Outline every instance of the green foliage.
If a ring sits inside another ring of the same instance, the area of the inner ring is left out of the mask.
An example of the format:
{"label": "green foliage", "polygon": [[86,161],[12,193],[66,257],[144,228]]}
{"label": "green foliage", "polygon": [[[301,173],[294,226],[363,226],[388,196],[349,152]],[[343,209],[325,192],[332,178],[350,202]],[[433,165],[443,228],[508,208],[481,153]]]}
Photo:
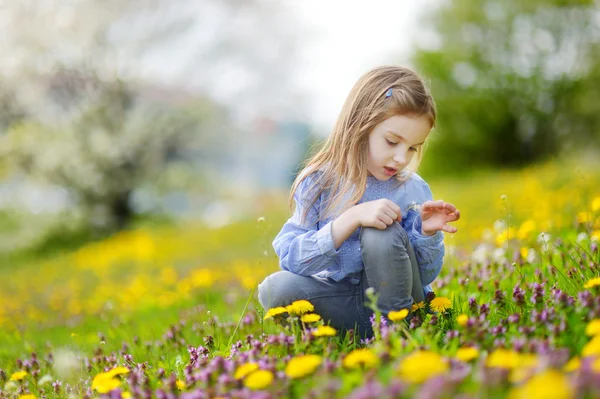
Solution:
{"label": "green foliage", "polygon": [[413,61],[420,72],[427,78],[438,107],[438,121],[424,165],[425,170],[440,172],[453,172],[476,166],[517,166],[546,159],[566,150],[600,146],[600,48],[598,23],[594,19],[594,1],[539,0],[522,2],[455,0],[446,4],[430,17],[430,22],[437,35],[437,45],[426,45],[415,53]]}

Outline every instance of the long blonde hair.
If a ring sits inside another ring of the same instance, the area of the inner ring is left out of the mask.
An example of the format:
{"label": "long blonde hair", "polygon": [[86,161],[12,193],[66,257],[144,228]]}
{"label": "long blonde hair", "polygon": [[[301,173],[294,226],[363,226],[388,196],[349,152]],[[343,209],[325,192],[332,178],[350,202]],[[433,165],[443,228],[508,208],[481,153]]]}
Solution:
{"label": "long blonde hair", "polygon": [[[303,220],[311,207],[325,190],[330,190],[331,194],[324,212],[318,219],[321,220],[332,214],[341,205],[356,204],[364,194],[367,178],[367,151],[369,135],[376,126],[391,116],[400,115],[426,117],[433,128],[435,126],[436,110],[434,101],[420,76],[410,68],[393,66],[380,66],[366,73],[356,82],[349,94],[338,117],[332,133],[319,151],[307,161],[305,167],[295,180],[290,193],[290,208],[294,203],[294,195],[301,182],[315,172],[321,172],[311,188],[307,192],[314,196],[304,210]],[[422,158],[422,150],[419,150],[403,173],[398,173],[397,178],[402,181],[406,181],[417,168]],[[352,190],[352,196],[343,203],[344,199]]]}

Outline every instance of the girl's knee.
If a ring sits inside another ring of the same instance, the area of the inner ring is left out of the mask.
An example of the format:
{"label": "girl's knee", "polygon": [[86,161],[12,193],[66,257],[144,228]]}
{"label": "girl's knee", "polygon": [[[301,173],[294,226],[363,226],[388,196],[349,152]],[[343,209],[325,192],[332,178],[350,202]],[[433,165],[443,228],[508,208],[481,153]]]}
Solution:
{"label": "girl's knee", "polygon": [[285,271],[279,271],[266,277],[264,281],[258,285],[258,300],[264,309],[268,309],[279,306],[285,306],[298,299],[303,299],[296,297],[300,296],[296,289],[299,284],[294,284],[295,276],[293,273]]}
{"label": "girl's knee", "polygon": [[366,250],[376,251],[396,246],[401,246],[406,247],[408,243],[408,234],[398,222],[395,222],[383,230],[370,227],[362,228],[360,237],[362,250],[368,249]]}

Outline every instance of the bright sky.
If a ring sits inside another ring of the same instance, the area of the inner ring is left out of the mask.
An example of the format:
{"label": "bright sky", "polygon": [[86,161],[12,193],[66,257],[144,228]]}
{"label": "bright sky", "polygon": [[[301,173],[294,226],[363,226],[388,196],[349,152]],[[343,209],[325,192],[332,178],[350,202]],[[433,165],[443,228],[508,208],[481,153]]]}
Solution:
{"label": "bright sky", "polygon": [[309,113],[308,117],[322,133],[327,134],[333,125],[347,95],[355,81],[365,72],[375,66],[383,64],[400,64],[407,63],[411,47],[419,33],[418,23],[422,13],[439,0],[373,0],[367,1],[335,0],[299,0],[290,6],[303,21],[307,29],[314,32],[317,39],[309,39],[302,52],[303,63],[298,69],[297,84],[310,95]]}

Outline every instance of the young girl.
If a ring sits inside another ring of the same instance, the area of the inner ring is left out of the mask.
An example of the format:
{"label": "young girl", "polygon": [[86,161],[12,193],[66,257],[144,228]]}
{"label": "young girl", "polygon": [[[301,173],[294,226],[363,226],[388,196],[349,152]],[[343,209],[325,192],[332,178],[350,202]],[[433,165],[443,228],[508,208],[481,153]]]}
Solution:
{"label": "young girl", "polygon": [[365,304],[365,290],[371,286],[378,295],[378,307],[385,316],[392,310],[410,309],[413,302],[421,302],[431,289],[429,284],[439,275],[444,257],[443,232],[455,233],[457,229],[447,224],[461,217],[455,206],[441,200],[433,201],[431,192],[426,182],[414,172],[421,159],[423,146],[435,122],[436,113],[434,101],[420,77],[412,70],[402,67],[383,66],[373,69],[361,77],[351,90],[329,139],[298,176],[291,189],[290,204],[295,204],[295,210],[273,242],[282,270],[269,276],[258,286],[259,301],[265,309],[286,305],[303,298],[314,305],[316,313],[338,330],[356,329],[364,337],[372,334],[369,318],[372,312]]}

